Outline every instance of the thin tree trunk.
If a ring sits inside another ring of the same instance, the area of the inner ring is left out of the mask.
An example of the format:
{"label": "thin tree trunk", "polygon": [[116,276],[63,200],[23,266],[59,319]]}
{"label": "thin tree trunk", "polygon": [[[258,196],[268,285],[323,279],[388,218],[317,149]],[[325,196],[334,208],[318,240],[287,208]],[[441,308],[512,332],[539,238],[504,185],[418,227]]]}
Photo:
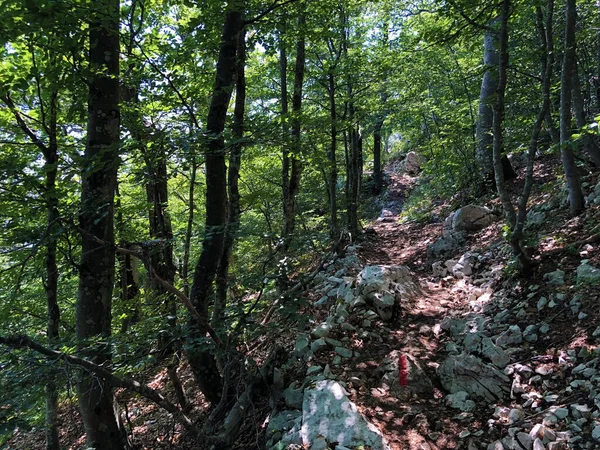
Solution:
{"label": "thin tree trunk", "polygon": [[[549,72],[550,76],[548,81],[551,87],[552,76],[556,62],[555,57],[554,45],[553,24],[552,19],[554,16],[554,0],[548,0],[547,5],[546,37],[547,53],[547,64],[549,67]],[[549,96],[549,102],[545,117],[546,128],[553,144],[556,145],[560,145],[560,134],[555,124],[555,122],[552,116],[552,98]]]}
{"label": "thin tree trunk", "polygon": [[218,330],[218,325],[222,322],[227,301],[228,279],[229,268],[236,236],[239,229],[241,212],[240,207],[239,179],[240,175],[241,158],[243,143],[245,106],[246,96],[246,83],[245,74],[246,54],[245,29],[239,33],[237,52],[236,81],[236,91],[232,135],[233,141],[229,148],[228,191],[229,197],[227,227],[222,258],[219,267],[219,272],[217,278],[217,295],[213,315],[213,326]]}
{"label": "thin tree trunk", "polygon": [[[112,244],[114,240],[114,198],[119,158],[119,0],[103,0],[95,2],[92,9],[89,34],[90,42],[89,56],[90,64],[100,69],[95,71],[89,82],[88,117],[87,138],[82,176],[80,227],[82,231],[82,250],[78,296],[76,306],[76,330],[80,354],[97,364],[110,368],[110,345],[105,341],[111,335],[111,314],[115,253],[113,246],[100,244],[98,240]],[[105,379],[83,372],[77,385],[80,410],[86,432],[88,447],[105,450],[121,450],[129,447],[125,433],[119,418],[118,410],[111,385]]]}
{"label": "thin tree trunk", "polygon": [[[516,223],[511,236],[511,244],[513,251],[519,262],[520,269],[522,274],[527,276],[531,274],[532,266],[530,257],[526,253],[522,241],[524,227],[526,222],[527,210],[527,204],[533,186],[534,176],[533,166],[538,146],[539,135],[543,124],[550,106],[550,83],[552,71],[552,67],[548,50],[548,41],[549,37],[548,28],[544,26],[543,12],[540,6],[536,6],[536,23],[540,38],[541,72],[542,77],[541,88],[543,101],[532,130],[527,156],[527,164],[525,180],[523,191],[518,204],[517,217]],[[551,27],[553,18],[553,0],[548,0],[547,15],[546,24]]]}
{"label": "thin tree trunk", "polygon": [[337,144],[337,119],[335,93],[335,81],[333,71],[328,74],[329,89],[328,89],[330,105],[330,117],[331,123],[330,140],[331,138],[329,153],[328,151],[329,168],[327,177],[328,181],[329,202],[330,222],[330,237],[334,240],[338,238],[339,233],[339,229],[337,213],[337,178],[338,176],[336,156]]}
{"label": "thin tree trunk", "polygon": [[[573,75],[571,79],[573,84],[572,88],[573,102],[573,109],[575,114],[577,128],[582,128],[586,126],[587,122],[584,109],[584,102],[581,90],[581,85],[579,77],[577,60],[573,60]],[[592,135],[584,132],[582,138],[583,147],[585,151],[590,157],[597,169],[600,168],[600,148]]]}
{"label": "thin tree trunk", "polygon": [[382,141],[381,132],[383,124],[383,120],[378,118],[374,128],[373,137],[373,162],[374,166],[373,171],[374,189],[374,193],[377,195],[381,193],[383,186],[383,176],[381,162]]}
{"label": "thin tree trunk", "polygon": [[[208,141],[205,148],[206,194],[206,225],[201,254],[196,265],[190,299],[203,320],[208,323],[208,307],[214,282],[223,251],[227,214],[227,193],[225,151],[223,136],[228,109],[234,85],[236,69],[236,53],[238,38],[243,26],[242,16],[245,6],[245,0],[228,0],[226,10],[226,14],[211,102],[208,113],[207,128]],[[187,354],[194,376],[207,400],[214,404],[218,404],[222,394],[222,380],[217,367],[214,355],[190,342]],[[193,330],[190,335],[193,340],[204,338],[208,330],[204,323],[192,320]]]}
{"label": "thin tree trunk", "polygon": [[[493,138],[492,134],[493,120],[493,104],[498,86],[499,42],[498,32],[492,28],[486,31],[484,38],[484,62],[485,70],[482,82],[480,94],[478,118],[476,128],[476,138],[477,144],[476,155],[480,168],[483,181],[489,183],[493,181],[494,174],[493,151]],[[489,24],[490,28],[496,27],[499,19],[495,19]]]}
{"label": "thin tree trunk", "polygon": [[188,209],[189,207],[184,246],[184,255],[182,265],[182,276],[184,283],[184,292],[188,297],[190,293],[189,272],[189,265],[191,249],[191,241],[193,232],[195,205],[195,189],[198,166],[197,168],[196,154],[191,155],[192,161],[190,171],[190,183],[188,195]]}
{"label": "thin tree trunk", "polygon": [[[47,238],[45,263],[46,267],[46,278],[45,287],[48,319],[47,328],[48,343],[51,346],[57,343],[59,336],[59,330],[60,310],[58,304],[58,283],[59,275],[57,263],[57,245],[59,229],[59,221],[58,196],[56,190],[56,182],[58,171],[58,150],[57,135],[58,95],[55,91],[51,96],[50,107],[49,144],[44,153],[46,178],[45,183],[45,194],[47,213]],[[58,389],[55,373],[49,373],[46,385],[46,450],[60,450],[60,445],[58,431]]]}
{"label": "thin tree trunk", "polygon": [[287,80],[287,53],[283,36],[286,30],[285,19],[284,20],[280,34],[279,62],[280,76],[280,96],[282,123],[283,138],[282,159],[282,210],[284,219],[287,215],[287,207],[289,200],[290,157],[287,139],[288,139],[289,129],[288,122],[289,106]]}
{"label": "thin tree trunk", "polygon": [[305,68],[305,42],[304,29],[306,25],[306,17],[304,13],[300,13],[298,20],[298,24],[299,34],[296,47],[296,54],[294,88],[292,99],[292,120],[291,135],[293,152],[290,158],[291,166],[288,185],[283,228],[283,253],[287,252],[291,243],[296,224],[297,204],[297,195],[299,191],[302,169],[302,162],[300,158],[301,150],[301,123],[302,97]]}
{"label": "thin tree trunk", "polygon": [[561,79],[560,124],[561,157],[567,185],[568,189],[570,212],[573,216],[579,215],[584,210],[584,199],[578,176],[571,139],[571,107],[572,81],[576,48],[575,36],[576,4],[575,0],[567,0],[565,27],[565,47]]}
{"label": "thin tree trunk", "polygon": [[503,0],[502,6],[501,25],[499,40],[498,86],[496,92],[496,100],[493,110],[493,156],[494,172],[497,192],[502,203],[505,217],[508,224],[513,230],[516,223],[516,216],[514,208],[508,192],[505,185],[504,168],[502,162],[503,136],[503,123],[505,112],[505,94],[507,82],[507,70],[509,58],[508,49],[508,25],[510,13],[510,0]]}

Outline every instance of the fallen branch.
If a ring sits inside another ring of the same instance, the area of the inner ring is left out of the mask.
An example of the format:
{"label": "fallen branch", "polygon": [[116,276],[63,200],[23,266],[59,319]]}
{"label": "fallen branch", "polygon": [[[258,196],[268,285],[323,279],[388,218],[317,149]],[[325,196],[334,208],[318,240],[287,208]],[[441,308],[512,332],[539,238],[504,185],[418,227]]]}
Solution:
{"label": "fallen branch", "polygon": [[0,336],[0,344],[17,349],[27,348],[35,351],[50,358],[57,360],[61,360],[67,363],[81,368],[103,379],[113,387],[118,388],[124,388],[138,393],[144,397],[152,401],[162,408],[169,412],[191,434],[196,437],[200,437],[201,433],[191,420],[174,404],[157,391],[135,380],[128,378],[116,376],[108,369],[85,359],[50,349],[24,335],[7,337]]}

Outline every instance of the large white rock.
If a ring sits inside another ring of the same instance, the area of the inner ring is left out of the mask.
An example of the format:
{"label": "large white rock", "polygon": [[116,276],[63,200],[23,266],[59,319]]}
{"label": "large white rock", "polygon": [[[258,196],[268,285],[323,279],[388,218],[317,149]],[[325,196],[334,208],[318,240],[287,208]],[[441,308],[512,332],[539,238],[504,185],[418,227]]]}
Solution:
{"label": "large white rock", "polygon": [[409,174],[414,175],[420,172],[422,167],[425,162],[425,158],[421,155],[413,151],[412,151],[407,154],[406,158],[402,161],[401,166],[401,170]]}
{"label": "large white rock", "polygon": [[452,229],[456,231],[478,231],[488,226],[494,221],[494,217],[491,211],[487,208],[475,205],[466,205],[455,212],[452,221]]}
{"label": "large white rock", "polygon": [[375,450],[388,450],[389,446],[384,438],[377,428],[366,420],[358,411],[356,405],[348,400],[344,388],[334,380],[322,380],[317,382],[314,388],[306,388],[304,396],[302,418],[302,426],[300,430],[300,437],[304,446],[308,449],[319,440],[324,439],[328,442],[336,442],[341,446],[352,448],[357,448],[361,446]]}
{"label": "large white rock", "polygon": [[377,266],[366,266],[359,274],[357,278],[356,291],[357,296],[361,296],[371,301],[374,305],[377,313],[383,321],[391,319],[393,312],[394,303],[412,299],[419,295],[421,292],[417,279],[413,276],[409,269],[403,266],[395,266],[379,265]]}

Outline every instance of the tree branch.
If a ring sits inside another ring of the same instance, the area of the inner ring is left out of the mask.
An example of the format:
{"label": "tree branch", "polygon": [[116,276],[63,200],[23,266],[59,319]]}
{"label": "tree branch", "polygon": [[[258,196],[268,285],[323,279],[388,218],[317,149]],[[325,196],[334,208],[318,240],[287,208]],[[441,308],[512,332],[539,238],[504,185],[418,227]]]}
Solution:
{"label": "tree branch", "polygon": [[21,349],[26,348],[37,352],[43,355],[56,360],[61,360],[68,364],[76,366],[102,378],[113,387],[125,388],[138,393],[166,410],[194,436],[200,437],[200,433],[198,429],[188,417],[174,404],[169,401],[161,394],[157,391],[132,379],[123,377],[119,377],[115,375],[109,370],[88,360],[56,351],[46,347],[39,343],[24,335],[8,336],[0,336],[0,344],[16,349]]}

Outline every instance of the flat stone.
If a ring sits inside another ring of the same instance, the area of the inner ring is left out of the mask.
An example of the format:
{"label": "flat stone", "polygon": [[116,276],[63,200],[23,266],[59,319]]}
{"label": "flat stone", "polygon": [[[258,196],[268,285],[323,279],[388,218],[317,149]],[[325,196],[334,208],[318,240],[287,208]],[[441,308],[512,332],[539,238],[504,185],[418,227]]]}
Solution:
{"label": "flat stone", "polygon": [[474,402],[468,398],[468,393],[464,391],[460,391],[453,394],[449,394],[445,399],[446,404],[451,408],[458,409],[465,412],[469,412],[473,410],[476,406]]}
{"label": "flat stone", "polygon": [[496,345],[502,346],[517,345],[521,344],[523,340],[522,333],[518,325],[512,325],[503,333],[496,339]]}
{"label": "flat stone", "polygon": [[335,352],[340,356],[344,358],[351,358],[352,356],[352,350],[348,349],[344,347],[335,347]]}
{"label": "flat stone", "polygon": [[484,363],[482,360],[472,355],[460,354],[462,355],[450,355],[440,366],[438,370],[442,386],[450,393],[455,393],[461,391],[467,392],[472,398],[481,400],[492,403],[509,396],[510,390],[509,383],[510,379],[493,365]]}

